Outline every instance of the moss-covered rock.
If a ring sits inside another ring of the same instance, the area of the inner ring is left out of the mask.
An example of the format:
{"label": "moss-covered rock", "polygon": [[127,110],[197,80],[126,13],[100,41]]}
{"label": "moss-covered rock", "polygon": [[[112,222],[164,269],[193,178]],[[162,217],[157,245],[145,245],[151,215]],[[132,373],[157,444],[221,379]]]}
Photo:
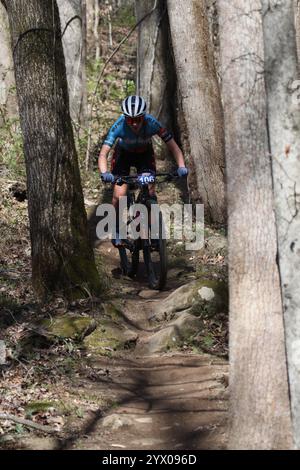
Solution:
{"label": "moss-covered rock", "polygon": [[104,304],[103,305],[104,315],[114,321],[116,321],[120,320],[123,316],[122,310],[120,305],[114,302],[108,302]]}
{"label": "moss-covered rock", "polygon": [[170,322],[170,323],[160,330],[149,337],[145,343],[139,343],[137,352],[145,352],[148,354],[153,354],[167,351],[173,349],[182,345],[184,341],[189,341],[191,337],[199,332],[201,325],[201,321],[197,318],[188,312],[182,312],[179,318]]}
{"label": "moss-covered rock", "polygon": [[84,337],[90,334],[96,329],[97,325],[95,321],[92,318],[72,315],[69,314],[51,319],[43,320],[35,324],[31,330],[25,333],[18,343],[18,354],[21,356],[25,356],[31,353],[36,348],[41,349],[50,347],[54,343],[64,340],[82,341]]}
{"label": "moss-covered rock", "polygon": [[100,324],[94,332],[84,340],[84,344],[86,348],[91,350],[93,353],[106,354],[110,351],[110,352],[126,348],[129,348],[135,345],[138,335],[125,327],[114,322],[108,319],[104,319],[106,320],[101,320]]}
{"label": "moss-covered rock", "polygon": [[196,315],[200,315],[203,310],[207,311],[208,309],[211,315],[221,312],[227,312],[228,308],[228,292],[226,284],[222,281],[216,280],[199,279],[184,285],[177,289],[158,305],[151,318],[156,321],[170,320],[175,317],[179,317],[181,312],[190,308],[190,313]]}
{"label": "moss-covered rock", "polygon": [[77,341],[81,341],[86,336],[92,333],[96,329],[97,325],[95,321],[91,317],[86,317],[70,315],[63,315],[65,316],[57,317],[52,319],[48,319],[41,322],[41,333],[43,333],[47,336],[63,339],[71,339]]}

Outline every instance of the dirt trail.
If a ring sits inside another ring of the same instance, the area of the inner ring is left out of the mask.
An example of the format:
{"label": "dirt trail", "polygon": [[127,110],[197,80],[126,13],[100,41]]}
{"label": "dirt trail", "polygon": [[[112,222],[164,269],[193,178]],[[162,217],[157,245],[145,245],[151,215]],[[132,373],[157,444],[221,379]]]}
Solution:
{"label": "dirt trail", "polygon": [[[105,348],[100,351],[88,350],[82,353],[81,361],[70,377],[72,383],[64,382],[57,394],[58,400],[66,401],[69,406],[80,409],[80,396],[87,396],[90,404],[81,416],[73,414],[68,418],[67,414],[60,433],[53,437],[34,433],[27,436],[21,436],[17,443],[10,444],[15,448],[38,449],[161,450],[221,449],[226,447],[226,426],[228,399],[228,363],[216,355],[197,353],[193,347],[172,344],[171,349],[164,348],[162,352],[153,352],[149,345],[154,335],[168,329],[171,325],[166,321],[153,321],[154,316],[164,299],[178,288],[204,276],[212,280],[222,278],[219,262],[219,246],[211,258],[205,252],[205,260],[198,259],[196,255],[185,251],[182,243],[172,243],[169,248],[169,266],[167,288],[162,292],[148,290],[145,272],[141,268],[138,279],[134,281],[120,276],[118,251],[107,241],[96,247],[96,255],[109,274],[112,296],[106,303],[118,305],[118,314],[108,319],[135,340],[126,348]],[[87,315],[94,317],[100,330],[104,325],[103,306],[97,303],[87,309]],[[212,316],[219,343],[226,342],[220,319],[213,312]],[[160,202],[178,201],[179,197],[169,188],[159,194]],[[211,239],[219,245],[220,239],[214,232]],[[91,224],[91,232],[95,234],[95,225]],[[211,319],[204,316],[204,322],[209,323]]]}
{"label": "dirt trail", "polygon": [[[94,382],[92,388],[95,393],[111,398],[115,404],[107,413],[91,415],[84,436],[64,443],[67,448],[92,449],[218,449],[226,447],[227,387],[228,365],[226,361],[215,356],[173,350],[169,353],[149,354],[148,342],[153,333],[166,328],[166,323],[152,324],[151,319],[161,301],[177,288],[195,279],[191,263],[191,255],[184,251],[176,252],[169,256],[169,270],[166,291],[158,293],[148,290],[145,272],[141,267],[138,280],[134,281],[118,276],[119,258],[118,253],[109,242],[104,242],[97,249],[104,264],[112,274],[112,289],[116,294],[116,299],[121,299],[123,316],[122,321],[126,328],[138,335],[135,350],[123,350],[121,354],[112,358],[92,357],[93,366],[100,371],[106,370],[108,375],[97,377]],[[161,188],[158,196],[160,203],[182,201],[182,194],[175,186],[169,185]],[[90,218],[90,225],[94,233],[94,226]]]}
{"label": "dirt trail", "polygon": [[[228,370],[226,361],[210,355],[185,353],[179,351],[150,355],[147,350],[147,342],[150,336],[165,326],[154,326],[148,321],[159,302],[183,282],[178,278],[170,278],[167,291],[159,293],[147,290],[145,277],[142,272],[140,279],[135,282],[123,278],[115,279],[119,297],[123,298],[123,321],[127,328],[139,335],[135,350],[123,350],[122,353],[112,358],[97,356],[91,357],[94,370],[106,371],[106,375],[99,374],[89,387],[89,391],[111,399],[115,403],[107,413],[92,413],[86,424],[84,433],[62,444],[60,448],[79,449],[198,449],[217,449],[224,448],[226,444],[226,426],[227,400],[226,379]],[[118,268],[118,255],[108,242],[100,246],[101,255],[113,271]],[[150,298],[145,299],[140,297],[140,293]]]}
{"label": "dirt trail", "polygon": [[95,385],[94,391],[105,395],[108,389],[118,405],[104,417],[92,416],[85,436],[68,445],[69,448],[86,449],[199,449],[217,449],[225,447],[225,421],[227,404],[222,379],[227,366],[206,356],[185,356],[178,354],[140,357],[116,360],[113,366],[99,361],[98,366],[109,366],[110,377]]}

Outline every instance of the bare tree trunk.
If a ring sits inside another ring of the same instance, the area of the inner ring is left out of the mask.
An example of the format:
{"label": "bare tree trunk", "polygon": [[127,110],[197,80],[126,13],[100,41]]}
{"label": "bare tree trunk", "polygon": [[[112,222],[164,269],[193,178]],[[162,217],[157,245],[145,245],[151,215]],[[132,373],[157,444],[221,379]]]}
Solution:
{"label": "bare tree trunk", "polygon": [[76,122],[80,122],[80,113],[82,108],[83,90],[83,77],[82,73],[83,69],[82,54],[83,47],[82,14],[81,0],[57,0],[60,15],[61,25],[63,35],[62,39],[66,66],[69,92],[71,118]]}
{"label": "bare tree trunk", "polygon": [[[172,62],[168,40],[168,33],[169,29],[166,0],[158,0],[156,10],[142,22],[138,30],[138,46],[137,69],[137,92],[143,96],[147,101],[149,112],[171,129],[173,125],[173,121],[170,114],[172,102],[172,96],[174,100],[175,85],[174,80],[175,73]],[[135,4],[136,12],[136,16],[138,21],[153,9],[154,4],[153,0],[136,0]]]}
{"label": "bare tree trunk", "polygon": [[3,5],[0,2],[0,45],[1,43],[0,52],[0,105],[2,113],[0,115],[0,125],[2,125],[2,120],[4,120],[8,117],[15,117],[17,113],[17,106],[15,94],[13,90],[15,85],[13,67],[13,61],[10,44],[9,29],[7,13]]}
{"label": "bare tree trunk", "polygon": [[191,156],[195,170],[198,193],[205,206],[206,216],[214,222],[223,223],[226,217],[224,180],[224,142],[223,119],[221,102],[213,55],[213,49],[210,42],[208,21],[206,11],[206,5],[204,0],[185,0],[183,9],[182,3],[175,0],[168,0],[168,9],[178,82],[191,151]]}
{"label": "bare tree trunk", "polygon": [[86,0],[82,0],[82,59],[82,96],[80,112],[79,117],[80,115],[80,122],[84,128],[87,126],[87,111],[88,107],[87,90],[87,77],[86,73],[87,57],[87,4]]}
{"label": "bare tree trunk", "polygon": [[279,245],[279,256],[284,308],[285,312],[286,342],[288,357],[288,364],[295,442],[300,449],[300,289],[300,212],[300,104],[299,81],[295,31],[294,24],[293,0],[287,0],[279,3],[272,0],[262,0],[263,8],[263,21],[265,48],[266,79],[268,102],[269,143],[272,162]]}
{"label": "bare tree trunk", "polygon": [[297,50],[298,62],[300,62],[300,0],[293,0],[294,8],[294,17],[296,33]]}
{"label": "bare tree trunk", "polygon": [[[137,93],[144,97],[148,105],[148,110],[169,129],[173,131],[176,123],[175,115],[176,113],[174,96],[176,95],[176,73],[174,69],[174,65],[170,51],[169,38],[169,25],[166,0],[136,0],[135,5],[137,22],[148,13],[156,6],[155,10],[140,24],[138,31],[137,74]],[[168,154],[166,147],[161,145],[161,141],[156,141],[156,152],[159,157],[164,159]]]}
{"label": "bare tree trunk", "polygon": [[111,1],[107,0],[105,2],[106,6],[107,4],[106,10],[107,8],[107,12],[108,30],[108,39],[109,47],[112,48],[113,46],[112,27],[111,13],[112,9]]}
{"label": "bare tree trunk", "polygon": [[23,2],[16,0],[8,0],[7,3],[14,59],[16,82],[21,123],[23,135],[27,177],[30,228],[32,252],[32,269],[33,283],[36,293],[43,298],[49,293],[60,291],[71,297],[89,293],[99,293],[101,288],[92,250],[88,240],[87,224],[76,152],[70,117],[66,72],[61,37],[59,15],[56,1],[50,2],[35,0]]}
{"label": "bare tree trunk", "polygon": [[276,261],[277,247],[271,171],[268,149],[268,138],[266,124],[266,99],[264,81],[264,67],[263,36],[260,0],[219,0],[221,61],[222,65],[222,87],[224,104],[228,193],[230,314],[230,429],[229,449],[288,449],[293,447],[284,338],[283,315],[278,267]]}
{"label": "bare tree trunk", "polygon": [[94,51],[95,46],[94,41],[94,10],[95,0],[85,0],[86,4],[86,25],[87,53],[87,57],[91,57],[95,54],[91,51]]}
{"label": "bare tree trunk", "polygon": [[96,49],[95,58],[98,61],[100,58],[100,44],[99,25],[99,0],[95,0],[94,9],[94,37]]}
{"label": "bare tree trunk", "polygon": [[209,27],[211,42],[213,46],[214,54],[214,59],[218,77],[220,81],[220,59],[219,28],[219,20],[218,15],[217,0],[205,0],[207,12]]}

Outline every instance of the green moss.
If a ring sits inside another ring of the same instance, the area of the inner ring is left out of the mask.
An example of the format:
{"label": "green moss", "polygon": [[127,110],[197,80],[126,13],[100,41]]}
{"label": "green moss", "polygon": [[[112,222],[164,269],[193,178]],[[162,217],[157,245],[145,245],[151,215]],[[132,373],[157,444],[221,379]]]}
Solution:
{"label": "green moss", "polygon": [[85,336],[91,332],[96,328],[96,324],[94,320],[88,317],[74,317],[69,315],[56,318],[49,320],[44,320],[41,325],[44,330],[50,335],[60,338],[65,339],[82,340]]}
{"label": "green moss", "polygon": [[95,331],[83,341],[86,347],[94,352],[102,354],[106,354],[107,350],[111,352],[126,348],[129,348],[135,344],[138,335],[136,335],[109,320],[102,320],[101,323]]}
{"label": "green moss", "polygon": [[25,409],[26,417],[31,417],[31,416],[40,412],[45,412],[52,408],[56,408],[56,404],[55,402],[41,401],[33,401],[26,404]]}
{"label": "green moss", "polygon": [[104,310],[104,314],[110,318],[114,321],[117,321],[121,319],[123,315],[122,316],[122,311],[119,306],[118,307],[115,303],[109,302],[110,303],[105,303],[103,306]]}

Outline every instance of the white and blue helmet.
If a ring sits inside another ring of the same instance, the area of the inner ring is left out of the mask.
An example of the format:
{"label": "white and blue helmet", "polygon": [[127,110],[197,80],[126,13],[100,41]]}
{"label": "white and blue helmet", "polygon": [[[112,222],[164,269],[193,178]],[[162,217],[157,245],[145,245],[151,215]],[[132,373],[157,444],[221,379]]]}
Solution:
{"label": "white and blue helmet", "polygon": [[135,95],[126,98],[122,103],[122,111],[125,116],[135,118],[133,117],[138,117],[144,115],[146,112],[147,105],[145,101],[142,97]]}

